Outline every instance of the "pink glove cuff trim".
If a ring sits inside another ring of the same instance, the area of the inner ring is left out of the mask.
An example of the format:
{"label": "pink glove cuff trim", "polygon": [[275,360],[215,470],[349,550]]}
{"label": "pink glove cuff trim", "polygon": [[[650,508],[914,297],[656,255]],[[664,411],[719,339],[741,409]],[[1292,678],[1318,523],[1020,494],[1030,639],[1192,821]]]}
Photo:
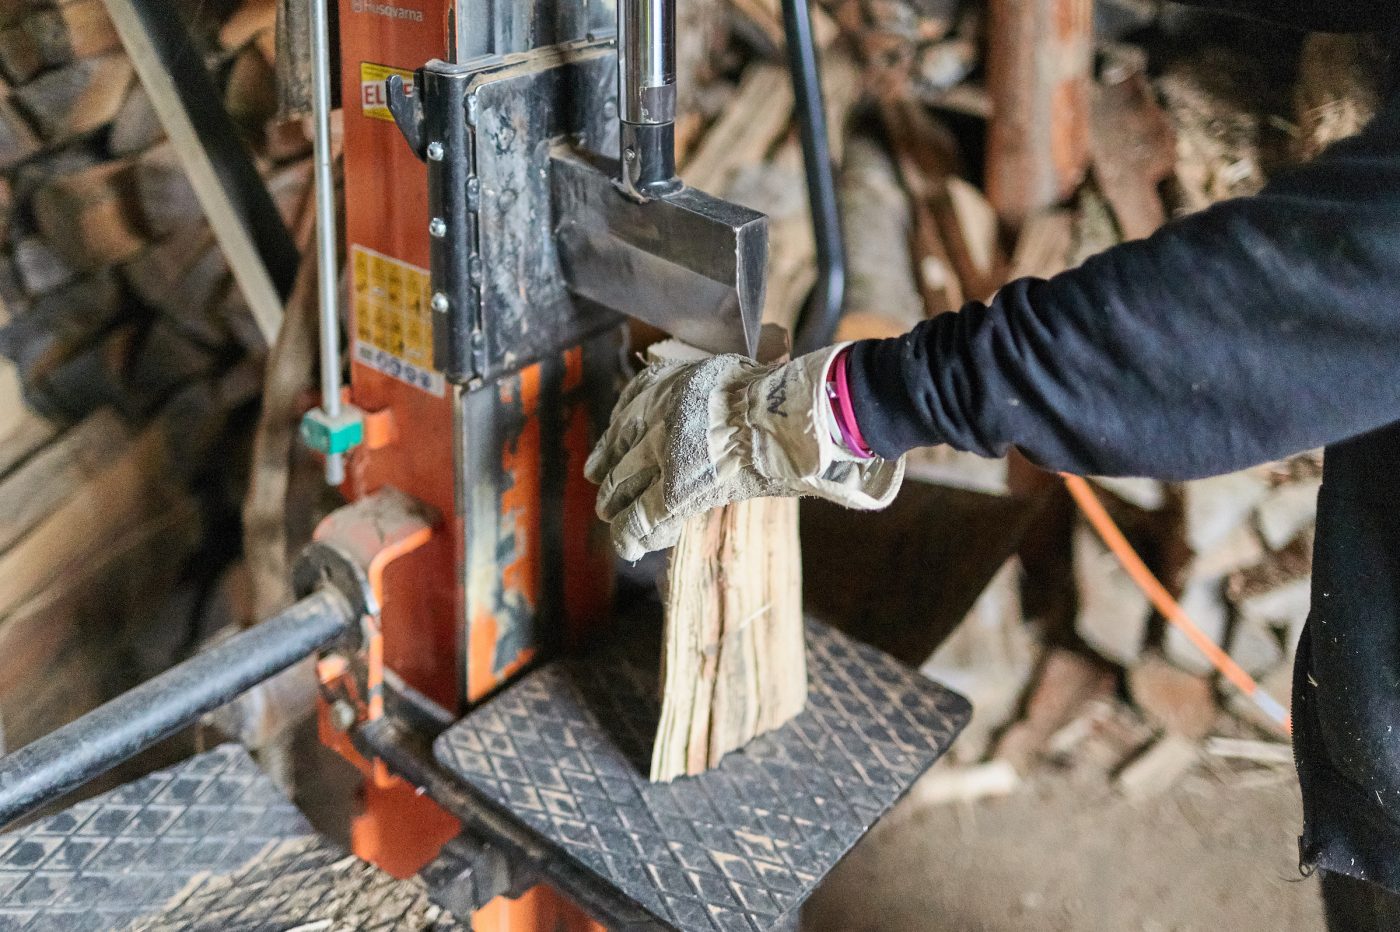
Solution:
{"label": "pink glove cuff trim", "polygon": [[845,444],[852,453],[867,459],[876,458],[861,434],[851,401],[847,375],[847,363],[849,347],[839,353],[832,366],[830,382],[834,384],[834,389],[832,401],[836,423]]}

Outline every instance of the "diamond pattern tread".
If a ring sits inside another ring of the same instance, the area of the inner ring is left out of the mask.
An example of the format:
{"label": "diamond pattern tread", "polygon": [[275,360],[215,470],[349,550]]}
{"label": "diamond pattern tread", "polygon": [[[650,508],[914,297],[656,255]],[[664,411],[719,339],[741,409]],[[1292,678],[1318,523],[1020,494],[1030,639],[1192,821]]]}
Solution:
{"label": "diamond pattern tread", "polygon": [[133,923],[129,932],[279,932],[295,928],[354,929],[363,932],[454,932],[465,929],[451,915],[429,902],[425,886],[419,879],[398,880],[320,838],[303,838],[273,844],[230,875],[197,877],[163,914]]}
{"label": "diamond pattern tread", "polygon": [[311,835],[313,829],[239,745],[228,743],[9,833],[0,834],[0,932],[116,930],[139,917],[160,909],[196,875],[232,872],[273,843]]}
{"label": "diamond pattern tread", "polygon": [[636,636],[599,651],[551,664],[525,677],[442,734],[434,746],[438,760],[481,794],[530,825],[563,854],[617,887],[669,928],[684,930],[764,930],[790,927],[798,908],[826,873],[948,747],[971,715],[968,701],[877,651],[816,622],[807,623],[809,686],[808,708],[792,722],[750,743],[701,776],[652,785],[646,777],[658,711],[658,640]]}

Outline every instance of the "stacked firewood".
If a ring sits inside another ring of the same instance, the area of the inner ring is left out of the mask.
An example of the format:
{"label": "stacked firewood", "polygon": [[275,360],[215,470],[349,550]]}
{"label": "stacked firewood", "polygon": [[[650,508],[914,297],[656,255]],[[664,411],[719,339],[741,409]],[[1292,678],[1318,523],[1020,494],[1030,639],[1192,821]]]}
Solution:
{"label": "stacked firewood", "polygon": [[[889,336],[973,299],[986,299],[1012,277],[1052,275],[1115,243],[1147,236],[1170,219],[1261,188],[1270,175],[1360,128],[1375,108],[1377,59],[1365,41],[1352,37],[1297,37],[1127,0],[1057,0],[1072,33],[1056,36],[1065,85],[1048,91],[1063,117],[1046,143],[1044,125],[997,137],[993,106],[1032,106],[1013,95],[1035,93],[1033,74],[1007,87],[1007,41],[1020,41],[997,16],[1017,5],[906,0],[830,0],[817,15],[847,238],[849,287],[838,339]],[[1172,736],[1175,751],[1220,727],[1222,710],[1271,728],[1218,679],[1202,654],[1161,618],[1071,503],[1057,480],[1020,461],[989,461],[943,449],[914,453],[909,475],[931,493],[908,491],[886,516],[837,515],[811,504],[803,515],[808,604],[910,660],[926,657],[927,642],[894,630],[893,615],[948,635],[925,669],[969,693],[980,711],[954,755],[965,761],[992,756],[1024,769],[1046,754],[1052,738],[1094,698],[1126,693],[1151,731]],[[1308,609],[1310,554],[1322,454],[1312,452],[1231,475],[1189,483],[1100,479],[1093,486],[1140,554],[1203,630],[1286,705],[1293,650]],[[789,325],[812,283],[812,253],[775,2],[730,0],[730,29],[696,98],[702,105],[683,134],[688,181],[764,209],[774,217],[768,320]],[[1000,163],[1047,145],[1048,177],[1034,180]],[[866,564],[886,568],[879,582],[868,585],[854,576]],[[908,579],[942,579],[955,598]],[[825,544],[820,536],[845,528],[843,540]],[[924,606],[895,604],[914,592]]]}
{"label": "stacked firewood", "polygon": [[[215,573],[237,547],[236,518],[245,453],[227,430],[231,418],[247,419],[260,387],[261,340],[175,155],[100,0],[8,0],[0,4],[0,524],[0,713],[8,746],[19,746],[174,660],[198,640],[189,623]],[[297,223],[309,191],[309,145],[299,124],[277,122],[273,71],[274,3],[224,1],[176,6],[191,17],[198,42],[288,224]]]}

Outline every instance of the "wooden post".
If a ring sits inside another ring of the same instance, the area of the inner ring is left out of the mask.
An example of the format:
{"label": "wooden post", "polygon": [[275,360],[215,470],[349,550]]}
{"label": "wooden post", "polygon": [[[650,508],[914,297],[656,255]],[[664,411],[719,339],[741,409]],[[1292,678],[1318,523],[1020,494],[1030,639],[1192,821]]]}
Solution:
{"label": "wooden post", "polygon": [[1088,162],[1090,97],[1092,62],[1092,0],[989,0],[988,83],[993,109],[987,144],[986,192],[1004,223],[1016,228],[1030,215],[1064,200],[1082,180]]}

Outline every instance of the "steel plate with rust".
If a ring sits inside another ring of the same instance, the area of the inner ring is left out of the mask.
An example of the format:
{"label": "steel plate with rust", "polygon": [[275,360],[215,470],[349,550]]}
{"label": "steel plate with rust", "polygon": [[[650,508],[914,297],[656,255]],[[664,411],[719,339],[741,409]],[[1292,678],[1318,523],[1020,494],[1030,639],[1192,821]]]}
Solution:
{"label": "steel plate with rust", "polygon": [[533,827],[567,856],[624,892],[653,915],[660,927],[684,930],[761,930],[794,928],[798,908],[828,871],[948,747],[971,715],[968,701],[880,653],[813,621],[808,627],[809,705],[791,724],[756,740],[702,776],[653,785],[646,776],[657,715],[659,649],[655,640],[634,636],[608,648],[545,666],[491,700],[440,736],[434,750],[440,761],[475,789]]}

